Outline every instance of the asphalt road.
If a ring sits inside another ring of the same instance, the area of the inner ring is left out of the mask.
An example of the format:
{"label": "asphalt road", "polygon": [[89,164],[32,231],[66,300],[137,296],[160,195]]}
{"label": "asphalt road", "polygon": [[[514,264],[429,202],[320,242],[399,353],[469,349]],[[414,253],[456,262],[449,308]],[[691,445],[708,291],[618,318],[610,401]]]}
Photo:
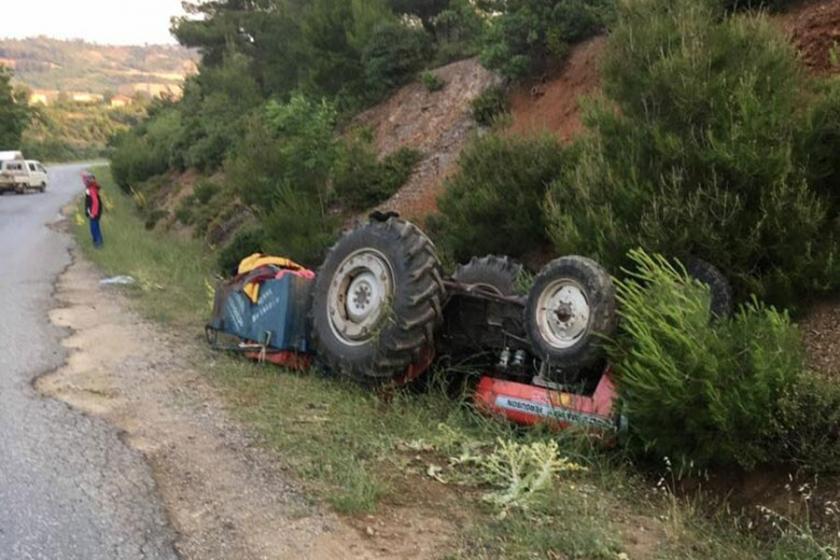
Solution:
{"label": "asphalt road", "polygon": [[37,559],[54,560],[175,559],[174,534],[157,499],[152,475],[141,455],[122,444],[117,431],[101,420],[84,416],[62,403],[39,396],[30,384],[41,374],[61,366],[65,356],[59,341],[63,333],[48,322],[47,311],[54,306],[51,284],[69,262],[70,238],[45,226],[58,218],[59,210],[81,192],[80,165],[50,167],[50,186],[45,194],[0,195],[0,560]]}

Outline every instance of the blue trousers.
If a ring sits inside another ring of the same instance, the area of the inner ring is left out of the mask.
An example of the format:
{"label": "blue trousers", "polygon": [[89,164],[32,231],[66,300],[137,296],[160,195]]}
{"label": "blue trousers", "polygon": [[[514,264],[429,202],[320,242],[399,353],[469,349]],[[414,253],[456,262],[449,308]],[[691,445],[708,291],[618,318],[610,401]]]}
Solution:
{"label": "blue trousers", "polygon": [[101,232],[100,223],[99,219],[90,219],[90,229],[94,246],[98,248],[103,245],[103,237]]}

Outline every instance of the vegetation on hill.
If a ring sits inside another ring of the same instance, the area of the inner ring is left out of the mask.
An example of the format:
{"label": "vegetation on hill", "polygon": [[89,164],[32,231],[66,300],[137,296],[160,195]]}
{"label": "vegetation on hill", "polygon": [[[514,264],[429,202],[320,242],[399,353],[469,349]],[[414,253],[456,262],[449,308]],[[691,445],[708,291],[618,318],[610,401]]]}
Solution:
{"label": "vegetation on hill", "polygon": [[23,133],[20,145],[26,156],[43,161],[55,162],[74,161],[102,157],[110,154],[109,143],[114,136],[139,124],[145,116],[145,105],[135,104],[121,108],[111,108],[100,105],[83,104],[70,102],[61,102],[48,106],[36,106],[31,109],[31,120]]}
{"label": "vegetation on hill", "polygon": [[0,150],[7,149],[15,149],[19,146],[22,134],[29,120],[29,112],[25,104],[26,102],[24,92],[14,89],[11,83],[11,72],[0,64]]}
{"label": "vegetation on hill", "polygon": [[[188,48],[160,46],[124,47],[94,45],[81,41],[64,41],[41,37],[21,40],[0,39],[0,59],[14,68],[0,70],[0,90],[13,91],[14,105],[10,104],[8,94],[0,104],[1,109],[15,114],[0,128],[3,132],[2,146],[23,150],[26,156],[46,161],[67,161],[99,157],[109,154],[109,143],[115,135],[136,126],[145,115],[149,95],[136,94],[124,107],[109,108],[106,102],[122,88],[131,94],[134,87],[179,89],[185,75],[193,69],[195,56]],[[104,95],[104,101],[96,103],[73,102],[69,92]],[[29,95],[36,90],[50,90],[44,94],[47,103],[27,107]]]}
{"label": "vegetation on hill", "polygon": [[116,181],[126,190],[142,190],[143,181],[166,170],[196,168],[209,175],[223,169],[232,188],[231,198],[243,201],[259,219],[261,227],[242,235],[251,244],[282,251],[307,262],[315,262],[336,234],[337,214],[355,212],[384,201],[407,180],[419,155],[403,150],[379,162],[368,131],[356,131],[337,138],[349,117],[414,78],[433,63],[475,54],[485,26],[485,14],[467,0],[429,2],[330,0],[268,0],[243,7],[234,1],[191,4],[187,16],[175,22],[174,33],[181,43],[202,53],[198,74],[186,80],[183,100],[155,105],[147,122],[116,139],[113,166]]}
{"label": "vegetation on hill", "polygon": [[780,305],[798,305],[803,292],[815,293],[840,287],[837,255],[840,251],[836,191],[815,178],[832,176],[840,162],[829,163],[813,147],[837,153],[837,136],[823,134],[825,121],[814,127],[813,111],[824,115],[837,100],[834,83],[821,84],[805,75],[794,50],[781,33],[762,16],[748,15],[722,18],[720,13],[701,2],[666,2],[648,0],[623,7],[619,22],[609,39],[603,71],[604,98],[591,106],[586,122],[591,134],[581,141],[578,164],[557,179],[548,202],[550,233],[558,251],[591,254],[615,270],[623,263],[628,250],[637,246],[671,255],[700,257],[726,270],[743,297],[753,293]]}
{"label": "vegetation on hill", "polygon": [[0,39],[0,58],[14,65],[17,80],[31,89],[90,92],[101,94],[116,94],[121,87],[141,83],[180,86],[185,75],[192,72],[196,57],[194,53],[181,47],[149,45],[145,46],[112,46],[91,44],[80,40],[61,40],[44,37],[22,39]]}

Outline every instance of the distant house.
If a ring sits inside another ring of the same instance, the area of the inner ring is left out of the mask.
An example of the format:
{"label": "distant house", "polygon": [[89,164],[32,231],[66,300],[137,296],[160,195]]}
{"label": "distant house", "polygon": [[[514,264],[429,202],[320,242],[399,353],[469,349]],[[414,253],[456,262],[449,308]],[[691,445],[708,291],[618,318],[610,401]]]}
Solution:
{"label": "distant house", "polygon": [[28,101],[30,106],[39,105],[47,106],[55,102],[59,96],[59,92],[54,90],[39,90],[35,89],[30,93]]}
{"label": "distant house", "polygon": [[104,100],[104,95],[87,92],[71,92],[70,95],[70,99],[74,102],[78,103],[91,104],[102,103]]}
{"label": "distant house", "polygon": [[113,96],[110,101],[110,108],[120,108],[128,106],[133,103],[133,99],[128,96],[119,94]]}
{"label": "distant house", "polygon": [[120,87],[120,93],[134,95],[138,94],[143,94],[147,95],[151,98],[172,98],[177,99],[182,96],[182,87],[178,85],[169,83],[159,83],[137,82]]}

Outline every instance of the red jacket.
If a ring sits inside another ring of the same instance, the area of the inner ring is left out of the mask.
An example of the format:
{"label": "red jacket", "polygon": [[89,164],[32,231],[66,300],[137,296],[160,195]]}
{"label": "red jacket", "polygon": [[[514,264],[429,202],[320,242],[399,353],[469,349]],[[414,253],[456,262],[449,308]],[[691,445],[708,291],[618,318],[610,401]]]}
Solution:
{"label": "red jacket", "polygon": [[86,187],[85,196],[85,209],[87,217],[94,220],[101,218],[103,210],[103,206],[100,194],[100,187],[95,178],[91,176],[84,178]]}

